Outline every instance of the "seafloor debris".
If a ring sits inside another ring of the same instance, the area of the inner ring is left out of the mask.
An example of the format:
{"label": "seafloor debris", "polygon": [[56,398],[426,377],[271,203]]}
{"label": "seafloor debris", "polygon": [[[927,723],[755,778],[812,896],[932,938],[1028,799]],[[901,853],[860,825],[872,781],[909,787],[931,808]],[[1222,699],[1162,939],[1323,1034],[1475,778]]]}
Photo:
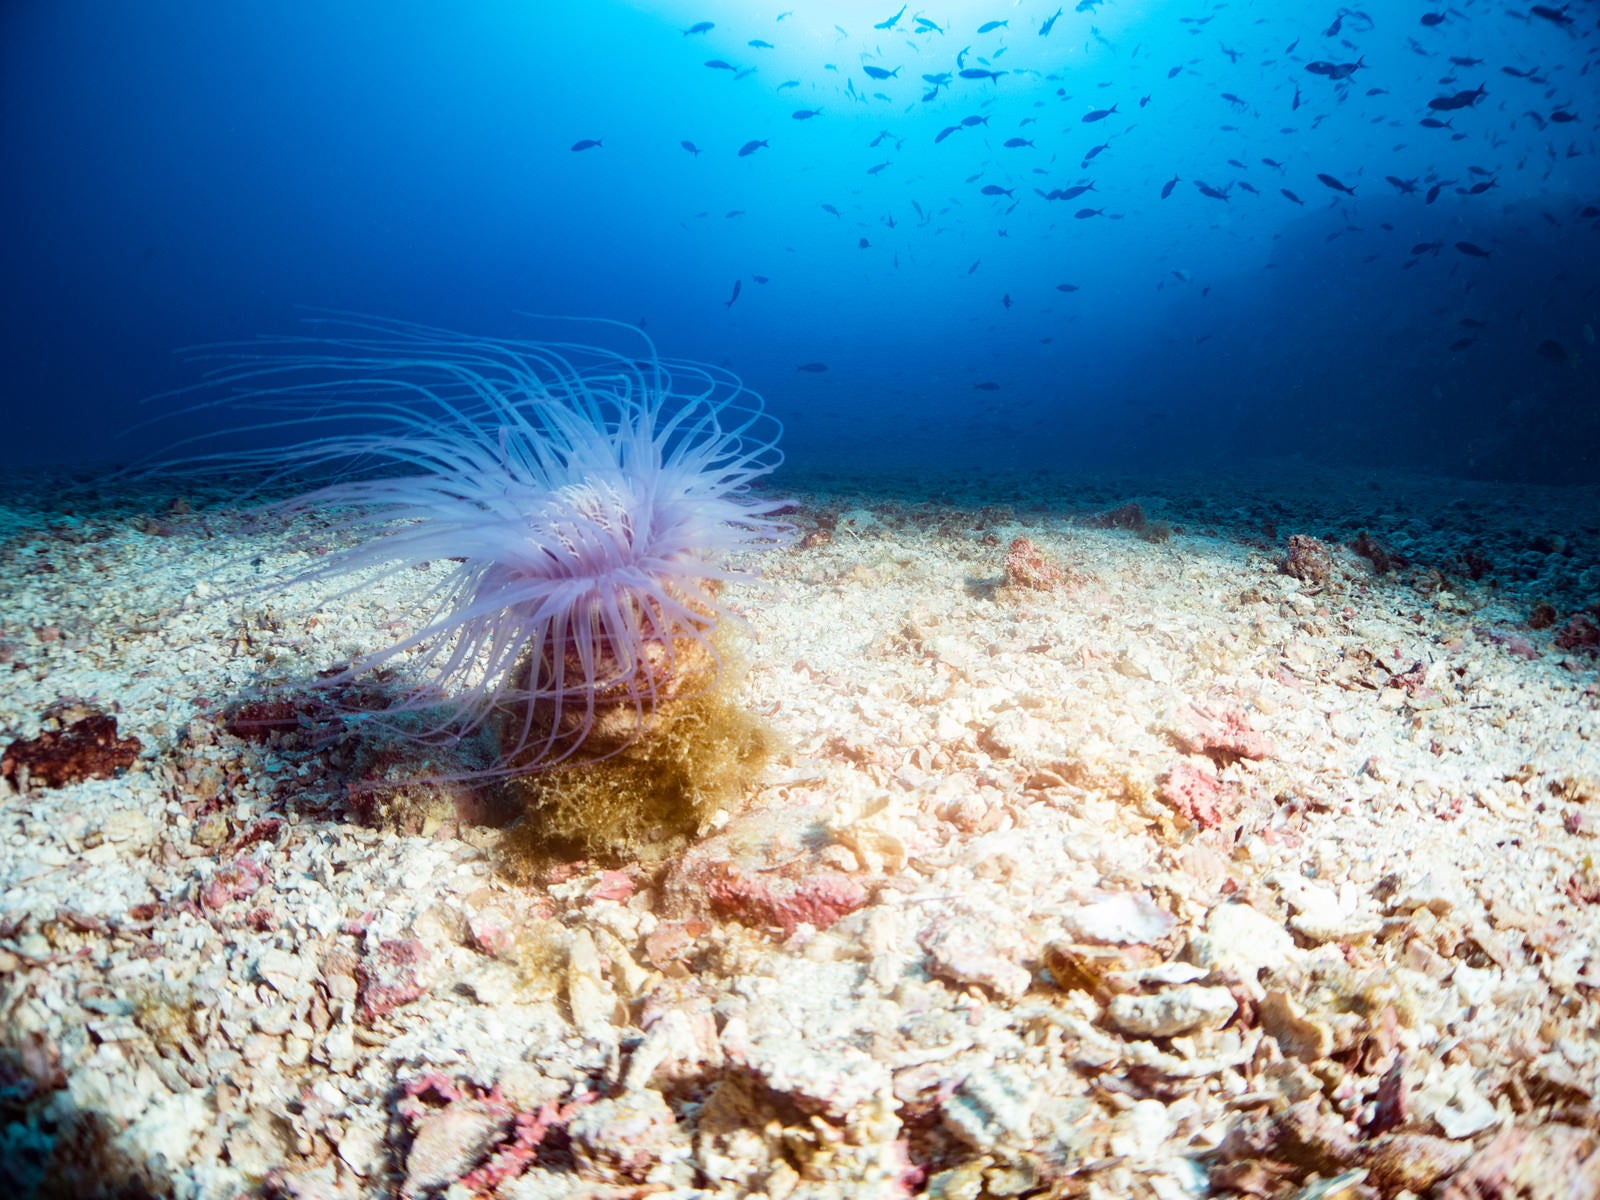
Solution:
{"label": "seafloor debris", "polygon": [[1288,539],[1286,556],[1280,561],[1280,570],[1285,574],[1314,586],[1324,586],[1330,581],[1333,569],[1332,557],[1327,547],[1321,540],[1309,535],[1295,534]]}
{"label": "seafloor debris", "polygon": [[0,756],[0,775],[21,791],[34,786],[54,788],[86,780],[108,778],[132,764],[144,747],[137,737],[118,738],[116,717],[103,712],[91,711],[60,730],[47,730],[35,738],[15,740]]}
{"label": "seafloor debris", "polygon": [[1029,591],[1052,591],[1062,586],[1066,578],[1061,568],[1048,560],[1040,549],[1030,538],[1017,537],[1010,545],[1004,564],[1005,588]]}

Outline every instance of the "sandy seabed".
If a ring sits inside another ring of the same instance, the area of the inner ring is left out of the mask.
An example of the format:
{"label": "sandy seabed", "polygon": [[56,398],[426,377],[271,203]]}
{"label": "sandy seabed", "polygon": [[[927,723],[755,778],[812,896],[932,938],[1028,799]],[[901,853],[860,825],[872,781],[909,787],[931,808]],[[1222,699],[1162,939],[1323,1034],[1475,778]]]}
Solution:
{"label": "sandy seabed", "polygon": [[[690,848],[658,862],[562,861],[528,885],[496,870],[498,832],[445,810],[404,830],[364,821],[338,750],[229,731],[226,713],[264,680],[301,680],[408,627],[429,572],[309,614],[297,594],[240,601],[235,589],[295,567],[286,530],[216,510],[13,483],[0,512],[0,747],[66,727],[93,711],[114,715],[132,764],[107,777],[50,787],[17,771],[0,788],[0,1195],[96,1197],[1066,1197],[1579,1197],[1600,1195],[1600,671],[1600,493],[1279,466],[1244,476],[935,480],[899,487],[862,477],[787,478],[802,538],[756,561],[769,583],[733,594],[746,620],[740,702],[769,721],[785,750]],[[1323,566],[1284,573],[1294,536],[1319,539]]]}

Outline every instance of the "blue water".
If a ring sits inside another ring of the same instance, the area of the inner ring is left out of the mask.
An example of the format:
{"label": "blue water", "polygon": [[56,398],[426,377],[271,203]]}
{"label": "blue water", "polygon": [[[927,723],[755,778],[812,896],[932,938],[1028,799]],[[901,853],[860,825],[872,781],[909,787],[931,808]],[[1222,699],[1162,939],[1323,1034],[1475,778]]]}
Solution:
{"label": "blue water", "polygon": [[[1600,4],[1578,0],[1546,16],[1505,0],[1422,3],[1066,3],[1046,3],[953,3],[898,14],[894,4],[705,2],[219,4],[213,0],[12,0],[0,8],[0,111],[6,150],[0,340],[9,463],[125,459],[171,435],[160,426],[128,434],[144,397],[195,379],[178,347],[293,330],[304,305],[350,309],[506,337],[530,332],[518,311],[592,315],[643,323],[663,353],[728,365],[784,418],[791,466],[971,471],[1120,461],[1155,466],[1284,456],[1508,479],[1600,480],[1600,143]],[[1483,87],[1457,109],[1428,104]]]}

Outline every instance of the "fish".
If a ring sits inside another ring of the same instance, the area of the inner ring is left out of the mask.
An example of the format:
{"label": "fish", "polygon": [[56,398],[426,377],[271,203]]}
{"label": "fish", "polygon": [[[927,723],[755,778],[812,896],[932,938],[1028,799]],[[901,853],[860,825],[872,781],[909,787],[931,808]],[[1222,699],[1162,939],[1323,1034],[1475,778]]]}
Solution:
{"label": "fish", "polygon": [[1299,198],[1293,191],[1287,188],[1280,188],[1281,194],[1294,203],[1298,205],[1304,205],[1304,201]]}
{"label": "fish", "polygon": [[1416,179],[1406,180],[1391,175],[1385,177],[1386,181],[1396,188],[1400,194],[1414,194],[1416,190],[1418,181]]}
{"label": "fish", "polygon": [[746,43],[750,48],[757,48],[772,49],[776,48],[773,44],[762,39],[752,39]]}
{"label": "fish", "polygon": [[1248,182],[1242,180],[1237,182],[1237,186],[1242,190],[1251,194],[1260,195],[1259,191],[1252,185]]}
{"label": "fish", "polygon": [[795,110],[791,115],[793,120],[807,120],[812,118],[821,114],[822,109],[815,109],[813,110]]}
{"label": "fish", "polygon": [[1485,181],[1481,181],[1474,184],[1466,190],[1466,194],[1475,195],[1481,194],[1492,188],[1497,187],[1497,180],[1492,179]]}
{"label": "fish", "polygon": [[1026,139],[1019,137],[1014,137],[1009,139],[1003,144],[1005,148],[1010,148],[1033,147],[1035,143],[1030,139]]}
{"label": "fish", "polygon": [[1109,143],[1103,143],[1089,149],[1085,154],[1082,162],[1086,164],[1104,151],[1110,148]]}
{"label": "fish", "polygon": [[1445,14],[1434,12],[1423,13],[1420,19],[1421,24],[1427,27],[1432,27],[1441,24],[1445,19]]}
{"label": "fish", "polygon": [[1170,196],[1177,183],[1180,182],[1180,177],[1175,175],[1172,179],[1166,182],[1163,186],[1160,193],[1160,197],[1163,201]]}
{"label": "fish", "polygon": [[889,131],[885,130],[880,132],[869,144],[869,148],[875,148],[885,139],[893,135]]}
{"label": "fish", "polygon": [[936,136],[934,140],[936,144],[940,143],[953,133],[960,131],[961,125],[943,128]]}
{"label": "fish", "polygon": [[1056,21],[1062,14],[1062,9],[1058,8],[1055,13],[1044,21],[1039,30],[1038,35],[1042,37],[1048,36],[1051,32]]}
{"label": "fish", "polygon": [[1576,115],[1568,111],[1561,109],[1550,112],[1548,119],[1549,121],[1555,123],[1567,123],[1575,121],[1579,119]]}
{"label": "fish", "polygon": [[975,273],[981,263],[981,259],[975,261],[969,268],[967,272],[969,276]]}
{"label": "fish", "polygon": [[589,150],[595,148],[602,148],[603,144],[600,139],[583,139],[574,143],[570,148],[572,152],[579,152]]}
{"label": "fish", "polygon": [[868,168],[866,173],[870,175],[876,175],[892,164],[888,161],[885,161]]}
{"label": "fish", "polygon": [[1260,161],[1265,165],[1277,170],[1281,171],[1285,170],[1284,165],[1276,160],[1264,157]]}
{"label": "fish", "polygon": [[683,30],[683,36],[686,36],[706,33],[715,27],[714,22],[708,21],[700,21]]}
{"label": "fish", "polygon": [[1568,353],[1562,344],[1553,340],[1544,340],[1536,348],[1536,352],[1553,365],[1559,366],[1566,365],[1569,361]]}
{"label": "fish", "polygon": [[829,203],[824,203],[820,205],[823,210],[840,219],[842,215],[836,207]]}
{"label": "fish", "polygon": [[1087,185],[1076,185],[1060,191],[1056,194],[1057,198],[1069,200],[1094,189],[1096,185],[1092,182]]}
{"label": "fish", "polygon": [[933,74],[925,74],[920,77],[925,81],[935,86],[942,86],[947,84],[952,80],[952,75],[947,72]]}
{"label": "fish", "polygon": [[743,157],[748,156],[760,148],[765,148],[769,146],[768,140],[751,140],[744,144],[738,151],[738,156]]}
{"label": "fish", "polygon": [[1419,243],[1411,247],[1410,254],[1414,256],[1430,252],[1437,256],[1442,249],[1444,244],[1442,241]]}
{"label": "fish", "polygon": [[796,370],[801,372],[814,373],[822,373],[829,369],[826,363],[819,362],[810,362],[797,365]]}
{"label": "fish", "polygon": [[958,70],[964,69],[966,55],[970,52],[970,45],[958,52],[956,59]]}
{"label": "fish", "polygon": [[1428,101],[1428,107],[1435,111],[1447,111],[1472,107],[1486,95],[1486,88],[1481,83],[1476,89],[1458,92],[1446,97],[1436,97]]}
{"label": "fish", "polygon": [[908,5],[903,5],[901,9],[891,17],[884,21],[878,23],[873,26],[876,29],[885,31],[892,30],[894,26],[905,12]]}
{"label": "fish", "polygon": [[1082,123],[1091,123],[1100,121],[1118,112],[1115,103],[1111,108],[1094,110],[1085,115],[1080,119]]}
{"label": "fish", "polygon": [[960,77],[964,79],[987,79],[991,81],[997,81],[1000,76],[1009,73],[1005,71],[996,71],[979,68],[966,68],[959,71]]}
{"label": "fish", "polygon": [[1008,26],[1008,20],[993,20],[985,23],[978,28],[977,32],[980,34],[988,33],[1000,28],[1004,28]]}
{"label": "fish", "polygon": [[1453,352],[1460,352],[1471,346],[1477,339],[1473,336],[1465,336],[1458,339],[1450,345],[1449,349]]}
{"label": "fish", "polygon": [[1337,81],[1351,78],[1355,72],[1364,66],[1364,56],[1360,56],[1355,63],[1337,64],[1327,61],[1319,60],[1308,63],[1305,69],[1310,73],[1323,76],[1333,81]]}
{"label": "fish", "polygon": [[930,19],[922,16],[918,16],[914,18],[916,27],[916,32],[935,32],[943,35],[945,31],[940,26]]}
{"label": "fish", "polygon": [[717,59],[707,60],[704,64],[707,68],[721,70],[725,70],[737,72],[738,69],[731,64],[723,60]]}
{"label": "fish", "polygon": [[1012,307],[1012,301],[1008,292],[1002,295],[1002,306],[1008,310]]}
{"label": "fish", "polygon": [[870,242],[865,236],[858,238],[858,249],[864,250],[870,248]]}
{"label": "fish", "polygon": [[1469,241],[1459,241],[1454,244],[1456,249],[1463,254],[1475,257],[1490,258],[1490,252]]}
{"label": "fish", "polygon": [[1458,323],[1462,326],[1468,328],[1485,328],[1488,323],[1469,317],[1463,317]]}
{"label": "fish", "polygon": [[725,302],[725,306],[730,308],[739,297],[742,289],[742,280],[736,279],[729,299]]}
{"label": "fish", "polygon": [[963,118],[961,124],[966,127],[974,127],[980,124],[987,125],[989,118],[985,115],[976,115]]}
{"label": "fish", "polygon": [[1057,290],[1066,293],[1071,293],[1080,290],[1079,285],[1067,283],[1061,283],[1054,286]]}
{"label": "fish", "polygon": [[1210,198],[1228,202],[1229,198],[1226,189],[1218,189],[1196,179],[1194,182],[1197,189],[1201,194]]}
{"label": "fish", "polygon": [[1319,173],[1317,177],[1326,187],[1355,196],[1355,189],[1347,186],[1331,175]]}
{"label": "fish", "polygon": [[1010,198],[1013,194],[1013,189],[1007,189],[994,184],[990,184],[984,186],[981,190],[982,194],[988,196],[995,196],[1004,195]]}
{"label": "fish", "polygon": [[701,151],[692,141],[684,140],[679,143],[683,149],[698,157]]}
{"label": "fish", "polygon": [[796,87],[800,85],[800,80],[789,80],[778,85],[775,91],[781,91],[792,87]]}
{"label": "fish", "polygon": [[762,284],[763,285],[769,282],[769,277],[758,274],[754,274],[750,277],[758,284]]}
{"label": "fish", "polygon": [[1439,183],[1430,187],[1425,196],[1425,204],[1432,204],[1438,197],[1445,183]]}
{"label": "fish", "polygon": [[1484,60],[1480,58],[1476,58],[1467,56],[1450,56],[1449,61],[1454,65],[1465,68],[1469,68],[1481,64]]}
{"label": "fish", "polygon": [[871,65],[864,65],[862,70],[873,79],[884,80],[897,76],[902,67],[897,67],[892,71]]}
{"label": "fish", "polygon": [[1573,18],[1565,15],[1565,11],[1568,5],[1564,4],[1558,9],[1543,5],[1533,5],[1530,10],[1530,14],[1559,25],[1569,25],[1573,23]]}
{"label": "fish", "polygon": [[1081,208],[1074,213],[1074,218],[1081,220],[1103,215],[1105,211],[1104,208],[1099,209]]}
{"label": "fish", "polygon": [[1441,121],[1435,118],[1423,118],[1419,123],[1422,127],[1438,129],[1445,128],[1452,128],[1450,121]]}
{"label": "fish", "polygon": [[1000,390],[1000,385],[992,381],[984,381],[973,385],[973,390],[979,390],[991,392]]}

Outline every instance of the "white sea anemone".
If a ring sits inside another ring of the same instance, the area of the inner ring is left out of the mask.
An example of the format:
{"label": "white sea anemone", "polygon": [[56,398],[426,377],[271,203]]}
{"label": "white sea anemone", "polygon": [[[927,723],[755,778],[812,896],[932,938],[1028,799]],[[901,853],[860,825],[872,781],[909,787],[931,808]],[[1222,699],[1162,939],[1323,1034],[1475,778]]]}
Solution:
{"label": "white sea anemone", "polygon": [[441,712],[440,720],[406,721],[412,735],[444,743],[465,737],[498,720],[506,774],[562,760],[582,749],[600,710],[630,709],[642,720],[685,672],[685,657],[716,663],[708,638],[727,610],[721,584],[750,576],[730,562],[739,552],[787,541],[790,527],[772,516],[785,502],[752,496],[749,484],[780,464],[779,424],[737,378],[718,368],[662,359],[640,331],[641,356],[563,343],[488,340],[398,321],[338,316],[316,320],[321,336],[277,338],[212,349],[201,356],[216,364],[198,388],[200,408],[224,404],[270,414],[247,428],[248,436],[281,441],[285,429],[304,440],[243,451],[190,453],[183,466],[259,469],[272,484],[303,480],[305,489],[271,506],[280,512],[330,518],[341,547],[289,582],[338,582],[329,603],[426,563],[455,564],[430,595],[431,613],[399,640],[347,664],[324,683],[339,687],[379,668],[400,668],[407,690],[379,716]]}

